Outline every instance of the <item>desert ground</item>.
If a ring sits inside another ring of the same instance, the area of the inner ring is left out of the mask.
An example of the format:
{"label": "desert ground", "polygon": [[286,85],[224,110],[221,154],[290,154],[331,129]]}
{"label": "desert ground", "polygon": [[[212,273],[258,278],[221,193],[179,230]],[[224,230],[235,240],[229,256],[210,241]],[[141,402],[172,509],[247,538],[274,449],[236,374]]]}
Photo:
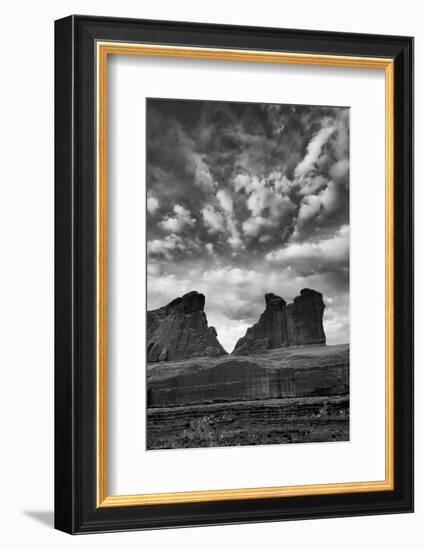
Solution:
{"label": "desert ground", "polygon": [[147,417],[147,449],[191,448],[330,441],[349,441],[349,344],[335,346],[311,345],[273,349],[259,355],[245,356],[202,357],[172,362],[160,362],[148,364],[147,371],[148,402]]}

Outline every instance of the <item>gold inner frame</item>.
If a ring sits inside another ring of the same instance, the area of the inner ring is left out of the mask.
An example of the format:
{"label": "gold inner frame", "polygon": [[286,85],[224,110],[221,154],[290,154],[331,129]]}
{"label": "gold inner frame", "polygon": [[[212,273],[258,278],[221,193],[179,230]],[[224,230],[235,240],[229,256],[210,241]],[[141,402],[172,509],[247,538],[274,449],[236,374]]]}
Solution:
{"label": "gold inner frame", "polygon": [[[97,63],[97,241],[97,339],[96,343],[97,357],[97,507],[110,507],[248,499],[367,492],[394,490],[394,260],[394,59],[380,58],[328,55],[273,52],[246,50],[169,46],[145,44],[98,41],[96,45]],[[380,69],[385,70],[385,293],[385,480],[321,484],[210,490],[183,492],[139,494],[109,496],[107,490],[107,64],[109,55],[130,55],[258,62]]]}

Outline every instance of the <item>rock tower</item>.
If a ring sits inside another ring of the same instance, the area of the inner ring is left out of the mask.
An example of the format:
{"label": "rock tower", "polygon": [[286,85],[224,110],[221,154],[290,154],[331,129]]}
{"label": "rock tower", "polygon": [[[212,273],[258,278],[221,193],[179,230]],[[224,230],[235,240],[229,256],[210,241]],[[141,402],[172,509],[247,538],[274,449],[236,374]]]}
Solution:
{"label": "rock tower", "polygon": [[266,308],[255,325],[247,329],[245,336],[239,339],[232,353],[234,355],[249,355],[280,347],[313,344],[325,344],[326,340],[322,319],[325,307],[322,294],[312,289],[302,289],[300,295],[296,297],[292,303],[287,305],[284,299],[273,294],[265,294]]}

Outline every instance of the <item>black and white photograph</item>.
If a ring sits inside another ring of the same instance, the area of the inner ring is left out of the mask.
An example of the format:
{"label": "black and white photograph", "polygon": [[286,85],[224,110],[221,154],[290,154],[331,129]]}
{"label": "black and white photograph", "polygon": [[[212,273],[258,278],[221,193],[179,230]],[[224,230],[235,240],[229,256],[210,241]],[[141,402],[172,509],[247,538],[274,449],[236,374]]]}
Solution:
{"label": "black and white photograph", "polygon": [[146,157],[147,161],[147,449],[166,449],[343,441],[349,440],[349,108],[343,107],[162,99],[148,98],[147,103]]}
{"label": "black and white photograph", "polygon": [[[33,476],[33,500],[13,488],[13,464],[7,464],[6,503],[6,535],[31,540],[49,516],[51,541],[68,534],[110,533],[111,539],[144,538],[158,548],[182,537],[181,546],[192,547],[224,545],[241,542],[245,523],[252,549],[264,542],[264,530],[284,528],[284,542],[295,547],[337,544],[357,548],[365,529],[347,528],[353,522],[378,533],[380,545],[397,548],[416,539],[421,518],[414,508],[414,449],[422,450],[423,439],[414,447],[414,333],[414,262],[414,166],[414,49],[423,48],[416,11],[407,7],[381,18],[381,9],[334,10],[328,5],[255,6],[255,13],[228,4],[202,20],[202,8],[171,4],[156,14],[117,11],[102,15],[103,5],[92,15],[56,14],[54,50],[44,63],[15,63],[13,92],[37,70],[37,83],[45,79],[51,92],[33,86],[34,101],[20,103],[42,122],[28,126],[29,116],[19,117],[37,136],[26,163],[12,156],[6,180],[21,207],[6,209],[6,235],[20,239],[6,264],[16,284],[4,284],[11,306],[7,327],[17,326],[17,338],[4,339],[10,350],[6,372],[14,373],[20,392],[6,391],[5,409],[18,420],[12,462],[29,449],[47,449],[32,466],[17,469],[18,478]],[[6,101],[11,123],[8,140],[23,145],[12,101]],[[55,375],[47,370],[42,342],[51,347]],[[44,28],[39,15],[22,19],[38,29]],[[46,174],[54,178],[54,209]],[[43,260],[49,268],[30,284]],[[43,241],[54,255],[36,253]],[[40,40],[51,42],[51,33],[38,32]],[[39,165],[41,178],[26,177]],[[26,321],[31,330],[26,337],[21,324]],[[316,520],[309,534],[305,520]],[[55,106],[54,120],[44,112]]]}

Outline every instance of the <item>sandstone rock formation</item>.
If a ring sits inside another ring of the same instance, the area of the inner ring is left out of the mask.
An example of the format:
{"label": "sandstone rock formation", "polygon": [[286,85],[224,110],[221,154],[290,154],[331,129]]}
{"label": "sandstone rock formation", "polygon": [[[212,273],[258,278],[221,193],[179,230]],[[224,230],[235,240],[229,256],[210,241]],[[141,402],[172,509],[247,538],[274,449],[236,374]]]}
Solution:
{"label": "sandstone rock formation", "polygon": [[248,328],[245,336],[238,340],[232,354],[237,355],[250,355],[260,353],[267,350],[281,347],[310,344],[325,344],[326,340],[322,320],[325,306],[323,300],[322,294],[312,289],[302,289],[300,295],[295,298],[293,303],[287,305],[281,297],[271,294],[265,294],[266,308],[255,325]]}
{"label": "sandstone rock formation", "polygon": [[294,299],[293,303],[288,305],[286,309],[287,325],[287,332],[289,345],[318,344],[325,344],[326,340],[322,320],[325,307],[322,294],[314,290],[308,289],[302,289],[300,295]]}
{"label": "sandstone rock formation", "polygon": [[261,315],[257,323],[247,329],[246,335],[237,341],[233,354],[240,355],[248,355],[253,352],[256,353],[288,345],[287,334],[286,311],[286,302],[280,297],[271,293],[265,295],[266,309]]}
{"label": "sandstone rock formation", "polygon": [[148,407],[176,407],[221,402],[233,402],[329,395],[343,395],[349,393],[349,345],[327,346],[311,346],[289,347],[276,349],[266,354],[253,357],[237,357],[231,356],[211,358],[203,357],[174,363],[172,368],[162,363],[149,364],[147,372]]}
{"label": "sandstone rock formation", "polygon": [[228,355],[218,340],[216,331],[214,327],[209,327],[204,311],[205,297],[196,291],[192,291],[172,301],[167,305],[155,310],[147,311],[147,356],[148,362],[168,361],[176,361],[194,357],[207,356],[211,357],[215,356]]}

